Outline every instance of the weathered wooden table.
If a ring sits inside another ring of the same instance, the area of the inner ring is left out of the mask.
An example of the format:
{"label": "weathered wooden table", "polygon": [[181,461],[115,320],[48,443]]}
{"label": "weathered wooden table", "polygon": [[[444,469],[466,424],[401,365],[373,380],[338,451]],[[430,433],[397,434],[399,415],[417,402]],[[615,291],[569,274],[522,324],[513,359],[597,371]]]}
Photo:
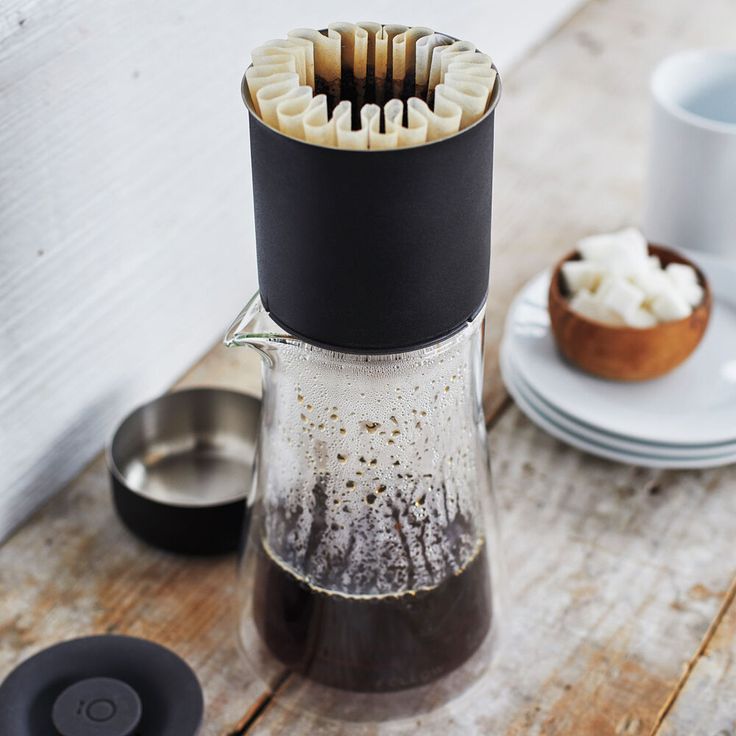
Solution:
{"label": "weathered wooden table", "polygon": [[[489,314],[486,397],[496,492],[500,502],[512,606],[500,655],[470,708],[438,729],[419,722],[410,729],[439,734],[574,734],[578,736],[724,736],[736,734],[736,602],[736,467],[700,472],[663,472],[618,465],[588,457],[557,442],[532,426],[506,397],[498,375],[497,353],[505,309],[521,284],[568,249],[581,235],[638,222],[646,157],[649,72],[660,57],[682,47],[733,43],[736,9],[733,0],[649,0],[593,0],[506,78],[504,97],[498,113],[493,269]],[[241,660],[235,641],[235,560],[192,561],[157,552],[134,540],[120,525],[111,507],[104,464],[101,457],[0,549],[0,679],[26,656],[56,641],[96,632],[119,632],[151,638],[175,649],[193,665],[205,687],[207,708],[206,734],[315,734],[308,718],[296,721],[276,708]],[[226,385],[257,392],[259,375],[255,357],[217,347],[182,382],[186,384]],[[367,732],[398,733],[397,728],[385,727]],[[338,726],[319,732],[340,733]]]}

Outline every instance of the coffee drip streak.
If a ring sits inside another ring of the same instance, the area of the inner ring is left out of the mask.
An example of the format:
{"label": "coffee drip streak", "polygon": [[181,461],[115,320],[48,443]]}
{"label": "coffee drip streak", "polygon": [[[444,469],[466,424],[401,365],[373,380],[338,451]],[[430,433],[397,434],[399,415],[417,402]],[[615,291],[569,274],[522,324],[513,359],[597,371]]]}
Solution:
{"label": "coffee drip streak", "polygon": [[426,516],[422,519],[410,518],[409,524],[414,527],[419,527],[420,531],[418,535],[419,542],[422,556],[427,569],[433,578],[435,577],[436,573],[427,553],[427,545],[425,537],[425,531],[429,520]]}
{"label": "coffee drip streak", "polygon": [[324,482],[318,482],[313,487],[312,492],[315,502],[314,508],[312,513],[310,529],[304,553],[304,558],[306,562],[313,559],[320,544],[325,535],[327,527],[327,493],[325,487]]}
{"label": "coffee drip streak", "polygon": [[[419,480],[411,490],[398,489],[374,499],[382,498],[393,522],[391,526],[402,549],[407,579],[402,584],[409,589],[427,584],[418,580],[416,565],[423,563],[432,581],[444,574],[451,574],[465,567],[473,554],[477,532],[474,520],[458,509],[451,515],[448,500],[448,492],[444,483],[435,489],[419,493]],[[347,547],[339,554],[330,554],[324,569],[314,562],[323,558],[318,552],[330,533],[339,531],[335,521],[330,522],[332,506],[328,489],[329,479],[328,473],[314,484],[311,491],[314,503],[309,516],[306,538],[301,546],[280,550],[279,555],[284,562],[311,578],[316,576],[325,585],[335,585],[339,571],[350,569],[353,552],[358,539],[350,530]],[[443,530],[444,543],[437,545],[442,555],[433,564],[428,553],[428,544],[433,544],[426,534],[434,528],[428,515],[418,518],[414,511],[416,505],[423,507],[428,494],[440,497],[445,520],[439,524]],[[306,511],[301,504],[295,508],[295,515],[281,508],[277,515],[282,521],[276,539],[289,539],[295,534]],[[371,578],[366,577],[370,572],[361,567],[356,569],[363,577],[363,584],[379,585],[378,573],[374,570]],[[410,528],[415,531],[409,536],[418,541],[421,561],[413,551],[406,531]],[[325,570],[331,573],[329,580],[323,577]]]}
{"label": "coffee drip streak", "polygon": [[[401,522],[401,511],[392,503],[390,498],[386,498],[386,502],[390,509],[393,518],[395,522],[394,527],[397,533],[407,561],[407,587],[411,589],[416,585],[416,574],[411,554],[411,550],[403,530]],[[400,494],[396,494],[398,495],[400,499]]]}

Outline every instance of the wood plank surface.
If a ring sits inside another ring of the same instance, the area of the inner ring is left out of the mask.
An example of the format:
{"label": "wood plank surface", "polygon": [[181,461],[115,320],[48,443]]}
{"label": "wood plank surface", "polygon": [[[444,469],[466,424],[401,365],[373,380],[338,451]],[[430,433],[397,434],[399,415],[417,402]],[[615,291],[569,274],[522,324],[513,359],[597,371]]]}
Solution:
{"label": "wood plank surface", "polygon": [[[683,673],[681,684],[663,710],[661,723],[654,736],[734,736],[736,732],[736,711],[734,704],[736,693],[736,632],[736,579],[734,579],[717,616],[714,620],[701,645]],[[700,586],[694,591],[697,596],[715,595],[713,591]]]}
{"label": "wood plank surface", "polygon": [[[594,0],[507,77],[497,128],[493,268],[488,330],[487,408],[492,419],[491,446],[496,494],[502,517],[501,545],[507,559],[509,595],[497,655],[481,685],[443,714],[397,724],[348,728],[281,710],[249,673],[236,650],[233,602],[235,579],[233,559],[194,563],[150,550],[132,539],[120,526],[110,505],[102,463],[98,460],[63,495],[53,501],[0,550],[0,678],[27,655],[59,639],[106,629],[146,636],[167,643],[188,659],[204,683],[208,708],[205,736],[235,734],[483,734],[517,736],[648,736],[657,730],[667,736],[715,736],[733,726],[728,711],[734,680],[730,669],[736,620],[733,605],[736,468],[684,473],[650,471],[595,459],[567,447],[533,427],[507,399],[498,378],[497,353],[505,310],[522,283],[573,245],[579,235],[635,223],[640,212],[648,114],[647,75],[658,58],[679,47],[726,44],[736,24],[736,6],[729,0],[712,0],[693,6],[686,0]],[[244,350],[225,353],[218,347],[186,380],[253,389],[257,381],[257,366]]]}
{"label": "wood plank surface", "polygon": [[503,622],[501,649],[482,684],[453,707],[435,716],[378,728],[370,725],[350,730],[301,715],[298,719],[276,707],[268,708],[247,733],[257,734],[402,734],[406,733],[507,735],[642,736],[650,734],[660,711],[709,626],[733,574],[732,541],[736,526],[733,470],[676,473],[642,470],[591,458],[564,446],[532,426],[515,408],[504,413],[491,435],[497,496],[502,514],[503,547],[506,553],[511,603]]}
{"label": "wood plank surface", "polygon": [[[236,635],[236,561],[234,555],[213,559],[187,559],[155,550],[132,537],[123,527],[113,510],[104,458],[97,458],[70,486],[44,506],[31,522],[20,528],[0,550],[0,682],[21,660],[58,641],[99,633],[121,633],[148,638],[170,647],[188,661],[205,687],[206,722],[201,736],[220,736],[233,730],[250,704],[262,694],[262,685],[255,683],[239,653]],[[180,382],[179,386],[214,385],[256,393],[260,392],[260,366],[256,354],[246,350],[230,351],[218,346]]]}
{"label": "wood plank surface", "polygon": [[[497,125],[492,273],[487,338],[486,406],[489,417],[500,419],[491,436],[494,476],[502,507],[512,606],[502,651],[482,687],[448,715],[390,726],[353,728],[350,732],[387,733],[529,734],[593,736],[650,734],[659,724],[663,708],[681,688],[683,675],[720,609],[736,569],[731,553],[736,524],[731,491],[736,481],[734,468],[703,472],[674,473],[637,469],[588,458],[545,436],[509,405],[498,376],[499,338],[508,304],[523,282],[572,248],[580,236],[637,223],[642,209],[649,113],[648,76],[660,57],[687,46],[729,44],[736,21],[736,6],[724,0],[712,0],[695,8],[685,0],[594,0],[506,79]],[[249,728],[248,733],[343,733],[342,727],[287,713],[271,704]],[[693,712],[707,730],[709,714],[693,703]]]}

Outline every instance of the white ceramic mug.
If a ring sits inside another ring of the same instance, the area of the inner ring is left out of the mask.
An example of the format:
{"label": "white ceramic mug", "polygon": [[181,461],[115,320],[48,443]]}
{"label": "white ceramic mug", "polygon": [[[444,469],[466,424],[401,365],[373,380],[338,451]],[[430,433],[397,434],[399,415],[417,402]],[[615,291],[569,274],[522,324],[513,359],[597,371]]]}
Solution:
{"label": "white ceramic mug", "polygon": [[667,246],[705,251],[736,259],[736,51],[692,50],[670,56],[660,63],[652,76],[651,85],[654,106],[650,156],[648,193],[643,231],[650,241]]}

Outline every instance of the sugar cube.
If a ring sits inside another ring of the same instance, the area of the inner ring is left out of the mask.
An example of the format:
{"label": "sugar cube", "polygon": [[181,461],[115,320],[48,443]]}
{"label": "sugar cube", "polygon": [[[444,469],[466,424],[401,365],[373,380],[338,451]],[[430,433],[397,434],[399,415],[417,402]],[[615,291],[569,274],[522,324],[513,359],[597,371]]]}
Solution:
{"label": "sugar cube", "polygon": [[676,263],[669,263],[665,270],[666,276],[679,294],[693,307],[699,305],[703,298],[704,291],[698,282],[698,277],[696,271],[690,266],[686,264]]}
{"label": "sugar cube", "polygon": [[671,281],[667,277],[663,271],[646,268],[638,269],[631,274],[630,279],[632,283],[642,290],[647,300],[651,300],[664,290],[671,286]]}
{"label": "sugar cube", "polygon": [[651,303],[651,310],[656,317],[663,322],[683,319],[691,314],[691,306],[681,294],[672,286],[670,286],[655,297]]}
{"label": "sugar cube", "polygon": [[582,239],[577,243],[581,260],[563,263],[562,271],[565,284],[572,295],[571,307],[583,316],[613,325],[627,325],[639,328],[649,328],[660,322],[682,319],[692,314],[692,308],[702,303],[704,292],[695,269],[685,263],[670,263],[664,268],[658,255],[649,255],[647,241],[639,230],[629,227],[613,233],[594,235]]}
{"label": "sugar cube", "polygon": [[615,326],[620,326],[624,324],[622,318],[617,314],[603,305],[597,297],[593,293],[586,289],[582,289],[571,299],[570,304],[571,309],[577,313],[592,320]]}
{"label": "sugar cube", "polygon": [[641,307],[629,315],[626,324],[632,327],[644,329],[654,327],[657,323],[657,319],[653,313],[645,308]]}
{"label": "sugar cube", "polygon": [[638,229],[631,227],[622,230],[614,234],[616,238],[619,248],[626,253],[633,262],[638,262],[645,263],[648,259],[648,244],[646,239]]}
{"label": "sugar cube", "polygon": [[610,276],[605,279],[605,283],[602,283],[597,296],[603,306],[617,313],[627,323],[632,315],[642,304],[645,298],[645,294],[641,289],[620,276]]}
{"label": "sugar cube", "polygon": [[595,263],[581,260],[575,261],[566,261],[562,266],[562,272],[565,283],[570,293],[574,294],[582,289],[595,290],[599,284],[603,271],[600,265]]}
{"label": "sugar cube", "polygon": [[583,259],[587,261],[592,261],[605,262],[611,260],[615,254],[616,248],[615,240],[608,234],[597,235],[589,236],[580,240],[577,245],[577,249]]}
{"label": "sugar cube", "polygon": [[678,290],[691,307],[695,307],[701,304],[704,294],[704,289],[697,283],[693,283],[687,285],[681,286]]}
{"label": "sugar cube", "polygon": [[616,233],[596,235],[584,238],[578,242],[578,251],[584,259],[609,264],[618,264],[619,269],[626,269],[645,262],[648,257],[648,250],[647,241],[641,233],[634,228],[627,228]]}
{"label": "sugar cube", "polygon": [[665,272],[667,275],[675,285],[684,285],[697,284],[698,280],[697,273],[690,265],[674,262],[667,265]]}

